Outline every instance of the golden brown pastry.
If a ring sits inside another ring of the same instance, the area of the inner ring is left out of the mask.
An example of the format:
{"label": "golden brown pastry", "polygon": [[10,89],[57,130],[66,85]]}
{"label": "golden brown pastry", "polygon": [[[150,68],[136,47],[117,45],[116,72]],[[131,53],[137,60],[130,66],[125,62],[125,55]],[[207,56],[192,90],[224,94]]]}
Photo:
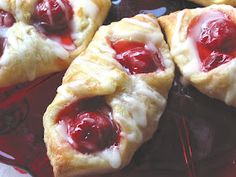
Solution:
{"label": "golden brown pastry", "polygon": [[198,4],[205,6],[211,5],[214,4],[225,4],[229,5],[236,6],[236,0],[188,0]]}
{"label": "golden brown pastry", "polygon": [[187,9],[164,16],[159,19],[159,21],[166,34],[170,48],[172,54],[175,62],[178,66],[183,76],[183,80],[191,83],[202,92],[209,96],[223,101],[229,105],[236,106],[236,59],[235,61],[236,53],[236,10],[232,6],[224,5],[213,5],[205,8]]}
{"label": "golden brown pastry", "polygon": [[85,49],[92,38],[96,30],[103,22],[111,5],[111,0],[36,0],[1,0],[0,3],[0,65],[0,88],[9,86],[18,83],[32,80],[40,76],[51,73],[63,70],[67,68],[73,59]]}
{"label": "golden brown pastry", "polygon": [[146,141],[151,138],[157,127],[160,117],[164,111],[169,90],[171,86],[174,74],[174,66],[172,62],[168,47],[164,40],[156,18],[149,15],[138,15],[132,18],[125,18],[119,22],[115,22],[108,26],[102,26],[97,32],[85,52],[74,60],[64,76],[62,85],[58,88],[56,97],[48,107],[43,119],[45,131],[44,137],[47,148],[47,153],[52,164],[54,173],[56,177],[70,177],[80,175],[98,174],[113,171],[121,168],[128,164],[136,150]]}

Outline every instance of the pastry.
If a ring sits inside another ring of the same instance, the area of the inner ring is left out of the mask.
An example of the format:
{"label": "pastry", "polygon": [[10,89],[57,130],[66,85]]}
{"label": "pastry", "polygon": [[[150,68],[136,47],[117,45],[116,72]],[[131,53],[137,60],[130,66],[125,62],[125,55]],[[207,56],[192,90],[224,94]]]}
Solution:
{"label": "pastry", "polygon": [[10,86],[17,83],[34,80],[36,78],[40,76],[66,69],[74,58],[85,49],[98,27],[101,25],[107,14],[111,4],[110,0],[41,0],[1,0],[0,3],[0,58],[0,88]]}
{"label": "pastry", "polygon": [[229,105],[236,106],[236,59],[235,61],[236,53],[236,9],[228,5],[214,5],[203,8],[189,9],[182,10],[160,18],[159,21],[165,33],[175,62],[178,66],[183,76],[183,80],[186,84],[190,83],[202,92],[209,96],[223,101]]}
{"label": "pastry", "polygon": [[225,4],[229,5],[236,6],[236,0],[188,0],[194,2],[194,3],[199,4],[205,6],[211,5],[214,4]]}
{"label": "pastry", "polygon": [[157,127],[160,117],[164,110],[169,90],[171,86],[174,74],[174,65],[171,58],[167,44],[165,42],[156,18],[150,15],[138,15],[132,18],[125,18],[119,22],[115,22],[108,26],[104,26],[100,27],[85,52],[83,53],[73,61],[63,78],[63,83],[57,90],[57,94],[52,103],[48,107],[43,118],[45,133],[44,139],[47,147],[47,153],[52,164],[54,173],[56,177],[70,177],[80,175],[85,175],[105,173],[119,169],[128,164],[136,150],[146,141],[151,138]]}

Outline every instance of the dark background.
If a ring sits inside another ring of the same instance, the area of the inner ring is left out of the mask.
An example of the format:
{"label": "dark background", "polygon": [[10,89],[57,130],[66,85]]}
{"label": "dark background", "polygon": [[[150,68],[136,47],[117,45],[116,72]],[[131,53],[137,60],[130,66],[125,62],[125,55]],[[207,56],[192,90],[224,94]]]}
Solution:
{"label": "dark background", "polygon": [[[236,109],[203,95],[191,86],[187,87],[182,86],[179,81],[180,76],[177,68],[176,70],[176,77],[169,95],[168,104],[166,110],[161,119],[159,127],[152,140],[146,143],[138,150],[129,166],[120,171],[111,174],[101,175],[104,177],[236,177]],[[25,83],[9,89],[0,91],[0,151],[12,156],[14,159],[8,158],[0,154],[0,161],[26,169],[36,177],[53,177],[52,170],[46,155],[45,146],[43,142],[42,116],[47,106],[55,96],[56,89],[60,84],[63,73],[60,73],[42,78],[30,83]],[[121,2],[113,5],[105,23],[107,24],[113,21],[117,21],[124,17],[130,17],[138,13],[153,13],[159,16],[181,9],[199,7],[195,4],[179,0],[121,0]],[[11,106],[5,107],[1,107],[1,103],[13,97],[14,101]]]}

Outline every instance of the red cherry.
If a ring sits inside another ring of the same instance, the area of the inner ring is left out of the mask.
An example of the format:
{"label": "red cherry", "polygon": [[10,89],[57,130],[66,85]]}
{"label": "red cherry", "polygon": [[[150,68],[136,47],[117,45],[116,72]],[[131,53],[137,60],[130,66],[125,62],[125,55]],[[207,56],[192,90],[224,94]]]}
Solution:
{"label": "red cherry", "polygon": [[40,23],[38,24],[43,27],[47,32],[60,32],[68,28],[70,20],[72,19],[73,15],[73,10],[69,2],[69,0],[39,0],[36,6],[33,18],[36,23]]}
{"label": "red cherry", "polygon": [[143,48],[145,47],[145,44],[140,42],[132,41],[122,40],[118,40],[120,41],[117,41],[113,43],[112,44],[113,49],[115,50],[117,54],[119,54],[123,53],[127,51],[138,47]]}
{"label": "red cherry", "polygon": [[68,124],[68,135],[72,138],[73,142],[72,146],[76,149],[82,153],[91,153],[99,151],[111,146],[112,145],[116,142],[118,129],[114,122],[109,118],[109,116],[99,112],[83,112],[85,113],[78,114],[75,118],[70,120]]}
{"label": "red cherry", "polygon": [[0,12],[0,26],[3,27],[10,27],[15,23],[15,19],[13,15],[12,14],[1,9]]}
{"label": "red cherry", "polygon": [[212,49],[221,51],[225,52],[229,52],[236,49],[236,45],[235,41],[236,37],[236,24],[231,21],[232,20],[225,18],[219,17],[215,19],[210,20],[212,21],[207,22],[206,27],[202,28],[202,31],[200,35],[200,39],[201,43],[207,47]]}
{"label": "red cherry", "polygon": [[152,51],[148,49],[148,48],[144,43],[132,41],[121,40],[119,41],[114,42],[111,44],[112,48],[116,51],[116,54],[115,59],[123,66],[132,74],[147,73],[156,71],[157,69],[164,70],[164,67],[161,60],[160,54],[157,52]]}
{"label": "red cherry", "polygon": [[99,97],[83,100],[81,100],[70,105],[60,112],[58,118],[59,118],[58,122],[62,121],[66,124],[67,130],[68,135],[72,141],[68,141],[75,149],[82,153],[92,153],[100,151],[113,145],[117,145],[119,138],[120,131],[118,125],[112,120],[111,116],[111,112],[109,108],[105,103],[104,99]]}
{"label": "red cherry", "polygon": [[212,51],[212,50],[207,48],[200,44],[197,44],[198,51],[202,51],[199,54],[199,55],[202,60],[202,71],[207,72],[215,68],[232,60],[234,58],[230,55],[226,54],[216,51]]}
{"label": "red cherry", "polygon": [[202,64],[202,70],[207,72],[219,66],[232,60],[236,55],[236,25],[229,16],[224,13],[220,11],[214,10],[203,14],[193,19],[188,28],[188,35],[195,41]]}
{"label": "red cherry", "polygon": [[212,69],[217,67],[232,60],[233,58],[232,56],[218,52],[214,51],[203,61],[203,66],[202,70],[207,72],[208,71],[212,70]]}

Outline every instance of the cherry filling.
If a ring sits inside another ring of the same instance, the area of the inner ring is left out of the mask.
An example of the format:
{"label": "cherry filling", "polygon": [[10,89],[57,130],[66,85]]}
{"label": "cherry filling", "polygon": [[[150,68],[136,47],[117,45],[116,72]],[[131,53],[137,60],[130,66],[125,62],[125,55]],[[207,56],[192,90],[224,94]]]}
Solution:
{"label": "cherry filling", "polygon": [[132,74],[147,73],[153,72],[159,69],[163,71],[165,68],[163,64],[162,63],[162,59],[161,55],[157,49],[153,51],[146,45],[143,43],[134,41],[122,40],[118,40],[120,41],[111,42],[112,49],[113,48],[116,52],[115,59],[125,68],[126,68],[128,72]]}
{"label": "cherry filling", "polygon": [[59,113],[58,120],[59,124],[64,124],[66,127],[68,138],[68,142],[77,150],[82,153],[94,153],[108,148],[113,145],[117,145],[119,141],[119,137],[120,131],[119,127],[111,117],[111,111],[109,107],[105,102],[104,98],[97,97],[94,98],[83,100],[78,101],[68,106],[62,111]]}
{"label": "cherry filling", "polygon": [[12,14],[1,9],[0,10],[0,56],[2,56],[5,46],[5,42],[6,38],[5,36],[6,30],[10,27],[15,23],[15,19]]}
{"label": "cherry filling", "polygon": [[38,22],[40,26],[41,26],[48,32],[59,32],[67,29],[69,25],[69,23],[73,16],[73,10],[68,0],[39,0],[36,5],[36,6],[33,18],[34,18],[35,22]]}
{"label": "cherry filling", "polygon": [[45,35],[51,39],[56,41],[62,44],[66,49],[71,50],[75,49],[75,46],[72,39],[71,34],[70,23],[73,17],[73,10],[71,5],[70,4],[69,0],[39,0],[36,5],[32,20],[34,24],[39,30],[41,32]]}
{"label": "cherry filling", "polygon": [[15,23],[15,19],[13,15],[12,14],[1,9],[0,12],[0,26],[3,27],[10,27]]}
{"label": "cherry filling", "polygon": [[230,61],[236,57],[236,25],[229,16],[224,13],[220,11],[213,10],[213,11],[208,12],[196,17],[192,20],[188,29],[188,35],[195,41],[198,51],[199,55],[202,65],[202,70],[206,72],[211,70],[221,65]]}

